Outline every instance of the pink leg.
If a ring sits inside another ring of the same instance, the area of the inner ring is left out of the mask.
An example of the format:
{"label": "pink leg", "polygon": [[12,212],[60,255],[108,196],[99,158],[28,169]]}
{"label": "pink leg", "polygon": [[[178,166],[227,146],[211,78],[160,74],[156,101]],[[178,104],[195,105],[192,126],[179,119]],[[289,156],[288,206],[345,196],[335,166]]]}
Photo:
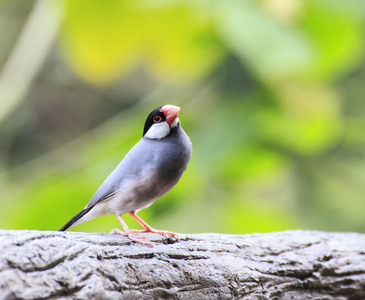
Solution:
{"label": "pink leg", "polygon": [[120,215],[116,213],[115,216],[117,217],[121,224],[124,230],[124,232],[116,228],[111,231],[112,233],[114,232],[121,235],[126,236],[132,240],[138,243],[143,244],[149,245],[151,246],[155,246],[155,244],[151,242],[140,240],[143,239],[148,239],[148,238],[144,236],[136,237],[129,228],[121,216],[122,215]]}
{"label": "pink leg", "polygon": [[136,215],[135,211],[130,211],[129,214],[142,225],[145,229],[146,230],[130,230],[134,233],[144,233],[148,232],[157,233],[165,235],[170,235],[175,237],[178,239],[179,239],[178,235],[175,233],[170,232],[166,231],[157,230],[151,227],[144,221],[138,216]]}

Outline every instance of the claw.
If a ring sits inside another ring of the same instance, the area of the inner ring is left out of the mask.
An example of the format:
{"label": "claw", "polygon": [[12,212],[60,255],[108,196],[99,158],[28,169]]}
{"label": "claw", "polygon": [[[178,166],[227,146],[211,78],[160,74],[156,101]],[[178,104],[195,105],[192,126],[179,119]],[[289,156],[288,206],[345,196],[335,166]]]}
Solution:
{"label": "claw", "polygon": [[148,232],[161,234],[165,236],[167,236],[169,235],[174,237],[178,239],[178,240],[180,239],[178,235],[177,234],[172,232],[166,231],[157,230],[153,228],[147,228],[149,229],[141,230],[137,230],[131,229],[131,232],[136,233],[146,233]]}
{"label": "claw", "polygon": [[143,230],[130,230],[134,233],[144,233],[148,232],[161,234],[165,236],[171,235],[179,240],[179,236],[175,233],[167,231],[156,230],[150,226],[138,216],[136,215],[135,211],[130,211],[129,214],[142,225],[145,229]]}
{"label": "claw", "polygon": [[[127,232],[124,232],[116,228],[114,228],[111,232],[111,233],[115,233],[120,235],[127,236],[127,237],[135,242],[139,243],[144,245],[155,246],[155,244],[151,242],[150,242],[148,237],[144,236],[140,236],[138,237],[134,235],[133,235],[131,231]],[[148,241],[144,241],[140,239],[147,239]]]}

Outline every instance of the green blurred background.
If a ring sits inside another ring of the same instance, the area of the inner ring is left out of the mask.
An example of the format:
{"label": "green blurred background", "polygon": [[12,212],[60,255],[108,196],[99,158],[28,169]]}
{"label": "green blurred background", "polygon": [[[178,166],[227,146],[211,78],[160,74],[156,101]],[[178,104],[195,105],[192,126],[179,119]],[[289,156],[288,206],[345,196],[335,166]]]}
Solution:
{"label": "green blurred background", "polygon": [[[332,231],[365,231],[365,0],[240,0],[217,1],[195,0],[160,1],[148,0],[125,1],[117,0],[24,1],[20,0],[0,0],[0,197],[0,228],[56,230],[84,207],[99,186],[132,146],[140,139],[147,114],[156,107],[167,103],[181,106],[180,121],[193,142],[193,155],[187,171],[174,189],[149,208],[140,212],[140,216],[156,228],[185,233],[200,232],[245,233],[292,229],[312,229]],[[80,225],[72,230],[94,232],[107,232],[120,225],[114,216],[105,216]],[[126,214],[125,218],[131,229],[141,227]]]}

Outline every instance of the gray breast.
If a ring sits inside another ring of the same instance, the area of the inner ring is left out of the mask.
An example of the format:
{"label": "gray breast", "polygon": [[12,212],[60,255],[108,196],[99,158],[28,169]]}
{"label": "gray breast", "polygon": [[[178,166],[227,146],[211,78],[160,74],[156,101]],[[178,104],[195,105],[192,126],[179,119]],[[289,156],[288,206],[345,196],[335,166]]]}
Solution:
{"label": "gray breast", "polygon": [[159,149],[156,153],[156,159],[158,167],[157,171],[157,175],[162,184],[170,184],[173,186],[177,183],[186,169],[191,157],[192,149],[191,142],[189,138],[180,126],[176,128],[172,129],[171,134],[162,140],[154,141],[157,145],[158,142],[158,149]]}

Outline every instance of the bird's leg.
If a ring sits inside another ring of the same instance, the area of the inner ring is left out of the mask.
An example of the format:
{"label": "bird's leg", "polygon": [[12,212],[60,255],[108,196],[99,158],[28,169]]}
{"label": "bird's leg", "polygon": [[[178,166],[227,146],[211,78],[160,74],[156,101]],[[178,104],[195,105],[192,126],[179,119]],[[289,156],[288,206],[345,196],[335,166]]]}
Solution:
{"label": "bird's leg", "polygon": [[111,231],[112,234],[114,232],[121,235],[126,236],[132,240],[138,243],[143,244],[149,245],[151,246],[155,246],[155,244],[151,242],[140,240],[143,239],[148,239],[148,237],[142,236],[136,237],[129,228],[123,219],[120,214],[115,213],[116,218],[117,217],[121,224],[124,230],[124,232],[116,228]]}
{"label": "bird's leg", "polygon": [[151,227],[144,221],[138,216],[136,215],[135,211],[130,211],[129,214],[142,225],[145,229],[146,230],[130,230],[134,233],[144,233],[148,232],[157,233],[164,235],[170,235],[175,237],[179,240],[179,236],[175,233],[167,231],[165,231],[157,230]]}

